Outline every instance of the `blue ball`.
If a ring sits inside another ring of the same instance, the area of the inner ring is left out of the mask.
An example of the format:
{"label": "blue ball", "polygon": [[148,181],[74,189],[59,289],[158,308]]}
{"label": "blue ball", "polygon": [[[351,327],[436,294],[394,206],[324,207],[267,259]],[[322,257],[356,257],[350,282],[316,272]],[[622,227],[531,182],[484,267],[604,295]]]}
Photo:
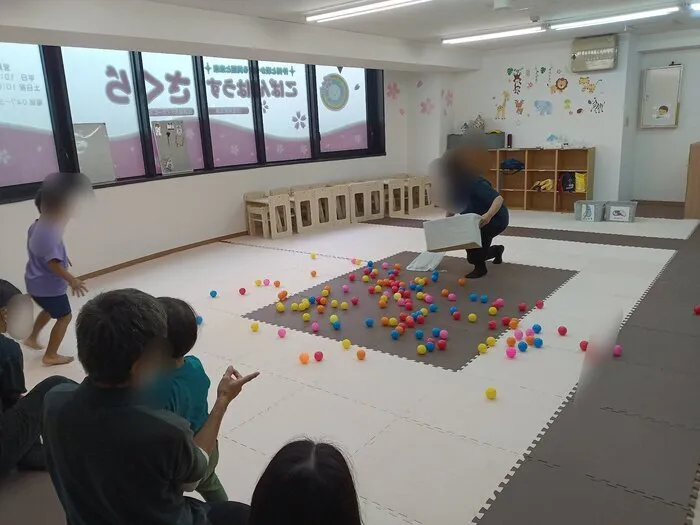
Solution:
{"label": "blue ball", "polygon": [[340,330],[341,326],[340,321],[337,321],[331,324],[335,331]]}
{"label": "blue ball", "polygon": [[536,334],[540,334],[542,330],[542,329],[541,325],[537,324],[534,324],[532,327],[533,332]]}
{"label": "blue ball", "polygon": [[487,295],[482,295],[480,299],[482,301],[480,302],[484,304],[488,303],[489,298],[488,297]]}
{"label": "blue ball", "polygon": [[211,292],[210,290],[210,296],[213,298],[217,297],[218,294],[216,290],[212,290]]}
{"label": "blue ball", "polygon": [[434,282],[434,283],[438,282],[439,278],[439,276],[437,275],[432,275],[431,278],[432,282]]}
{"label": "blue ball", "polygon": [[197,315],[196,318],[197,325],[202,325],[203,321],[203,318],[201,316]]}
{"label": "blue ball", "polygon": [[439,337],[441,330],[441,329],[436,327],[432,329],[432,333],[433,337]]}
{"label": "blue ball", "polygon": [[451,315],[458,311],[458,308],[454,306],[453,306],[451,307],[450,307],[449,311]]}
{"label": "blue ball", "polygon": [[527,343],[524,341],[520,341],[518,344],[518,349],[522,352],[526,352],[528,347]]}
{"label": "blue ball", "polygon": [[409,284],[409,288],[412,290],[416,290],[417,286],[416,283],[413,282]]}
{"label": "blue ball", "polygon": [[388,273],[388,277],[389,275],[390,277],[394,275],[395,271],[394,273],[394,270],[390,270]]}
{"label": "blue ball", "polygon": [[424,334],[423,330],[416,330],[415,332],[415,336],[417,340],[422,340],[424,336]]}
{"label": "blue ball", "polygon": [[400,336],[399,332],[396,330],[392,330],[391,334],[391,338],[394,340],[398,340]]}
{"label": "blue ball", "polygon": [[374,321],[372,318],[368,318],[365,320],[365,324],[368,328],[372,328],[374,325]]}
{"label": "blue ball", "polygon": [[311,304],[315,304],[316,300],[317,299],[313,296],[310,296],[308,299],[308,300],[310,303]]}
{"label": "blue ball", "polygon": [[416,311],[411,314],[414,320],[418,320],[417,319],[421,314],[421,312],[420,311]]}
{"label": "blue ball", "polygon": [[471,293],[469,297],[471,302],[477,302],[479,297],[478,296],[476,293]]}
{"label": "blue ball", "polygon": [[438,311],[438,306],[435,304],[430,304],[429,309],[430,312],[434,313]]}
{"label": "blue ball", "polygon": [[421,285],[417,285],[415,289],[418,292],[422,292],[424,289],[425,288]]}
{"label": "blue ball", "polygon": [[370,260],[370,261],[367,262],[367,266],[370,268],[372,268],[374,266],[374,262]]}
{"label": "blue ball", "polygon": [[542,348],[543,344],[543,340],[540,338],[535,338],[534,341],[534,346],[537,348]]}
{"label": "blue ball", "polygon": [[433,342],[427,342],[426,344],[426,348],[428,351],[429,352],[433,352],[435,349],[435,343]]}

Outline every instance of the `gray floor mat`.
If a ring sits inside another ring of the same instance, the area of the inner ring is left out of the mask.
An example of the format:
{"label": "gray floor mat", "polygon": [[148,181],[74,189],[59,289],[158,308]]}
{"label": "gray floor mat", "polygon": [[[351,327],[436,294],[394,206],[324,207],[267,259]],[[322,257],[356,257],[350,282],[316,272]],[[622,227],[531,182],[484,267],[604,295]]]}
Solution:
{"label": "gray floor mat", "polygon": [[673,373],[688,375],[696,378],[700,376],[700,353],[698,349],[700,345],[697,337],[690,335],[650,329],[642,326],[636,326],[628,323],[618,336],[618,343],[625,349],[624,356],[624,363],[649,366]]}

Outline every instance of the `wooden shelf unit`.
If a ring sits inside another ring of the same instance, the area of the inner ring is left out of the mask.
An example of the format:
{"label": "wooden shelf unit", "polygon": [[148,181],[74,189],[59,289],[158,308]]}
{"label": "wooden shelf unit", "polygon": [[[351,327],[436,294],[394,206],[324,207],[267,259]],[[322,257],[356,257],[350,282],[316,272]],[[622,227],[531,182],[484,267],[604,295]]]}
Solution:
{"label": "wooden shelf unit", "polygon": [[[573,212],[575,202],[579,200],[591,200],[593,193],[595,148],[566,148],[558,149],[525,148],[521,149],[490,149],[490,162],[484,176],[502,195],[508,208],[540,211]],[[576,173],[586,173],[586,192],[558,192],[560,178],[565,172]],[[525,169],[516,172],[500,169],[502,160],[514,158],[524,163]],[[554,191],[538,191],[530,189],[535,183],[550,178],[554,184]]]}

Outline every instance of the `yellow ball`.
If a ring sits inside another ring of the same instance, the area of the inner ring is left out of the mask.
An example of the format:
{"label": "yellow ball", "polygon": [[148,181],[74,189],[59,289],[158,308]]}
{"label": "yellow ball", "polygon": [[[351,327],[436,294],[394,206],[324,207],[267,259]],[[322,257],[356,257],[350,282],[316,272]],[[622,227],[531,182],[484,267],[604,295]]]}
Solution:
{"label": "yellow ball", "polygon": [[340,305],[341,309],[344,310],[348,310],[349,306],[349,304],[345,301],[343,301]]}
{"label": "yellow ball", "polygon": [[417,353],[420,355],[425,355],[427,352],[427,348],[426,346],[421,344],[422,345],[418,345],[417,349]]}
{"label": "yellow ball", "polygon": [[336,299],[333,299],[331,302],[331,307],[333,308],[337,308],[339,303],[338,302]]}
{"label": "yellow ball", "polygon": [[259,324],[256,322],[252,322],[250,326],[252,332],[258,332],[259,328]]}
{"label": "yellow ball", "polygon": [[361,266],[362,265],[362,261],[359,259],[356,260],[356,265],[359,266]]}
{"label": "yellow ball", "polygon": [[299,304],[297,303],[292,303],[291,306],[291,310],[294,311],[298,311],[299,309]]}
{"label": "yellow ball", "polygon": [[491,387],[490,387],[486,389],[485,393],[486,397],[490,400],[494,400],[496,398],[497,392],[495,388]]}
{"label": "yellow ball", "polygon": [[368,283],[370,279],[368,275],[364,275],[362,276],[362,280],[364,283]]}
{"label": "yellow ball", "polygon": [[396,318],[392,317],[389,321],[389,325],[392,327],[396,327],[398,325],[398,321]]}
{"label": "yellow ball", "polygon": [[475,323],[477,320],[477,315],[473,313],[472,313],[468,315],[468,321],[472,323]]}
{"label": "yellow ball", "polygon": [[488,337],[486,341],[486,343],[489,347],[493,347],[496,346],[497,342],[497,340],[493,337]]}
{"label": "yellow ball", "polygon": [[304,322],[308,322],[311,320],[311,316],[309,312],[303,314],[302,318]]}
{"label": "yellow ball", "polygon": [[279,302],[276,304],[276,308],[279,313],[283,313],[285,311],[285,307],[283,303]]}
{"label": "yellow ball", "polygon": [[425,308],[425,307],[420,310],[424,317],[428,315],[429,313],[429,312],[428,308]]}
{"label": "yellow ball", "polygon": [[426,295],[422,292],[417,292],[416,297],[419,300],[423,300],[425,296]]}
{"label": "yellow ball", "polygon": [[334,323],[338,321],[339,319],[337,315],[334,314],[329,317],[329,319],[330,323]]}
{"label": "yellow ball", "polygon": [[402,295],[398,292],[393,295],[393,298],[397,301],[402,298]]}
{"label": "yellow ball", "polygon": [[379,285],[377,285],[374,287],[375,293],[381,293],[382,291],[382,287]]}
{"label": "yellow ball", "polygon": [[351,346],[352,344],[350,340],[349,339],[345,339],[342,341],[342,345],[344,349],[348,350]]}
{"label": "yellow ball", "polygon": [[482,343],[478,345],[478,350],[480,354],[484,354],[487,352],[488,348],[486,344],[484,343]]}
{"label": "yellow ball", "polygon": [[324,297],[328,297],[330,293],[328,290],[324,289],[323,291],[322,289],[321,295]]}
{"label": "yellow ball", "polygon": [[421,285],[423,286],[427,286],[428,282],[427,277],[426,279],[425,277],[421,279]]}
{"label": "yellow ball", "polygon": [[317,254],[314,252],[313,251],[310,255],[311,259],[315,259],[317,258]]}
{"label": "yellow ball", "polygon": [[419,278],[421,277],[418,277],[414,278],[414,283],[416,284],[420,284],[421,279]]}
{"label": "yellow ball", "polygon": [[262,286],[262,281],[258,279],[258,280],[255,281],[255,285],[258,287]]}
{"label": "yellow ball", "polygon": [[488,311],[489,315],[494,316],[498,314],[498,310],[497,308],[492,306],[493,307],[490,307]]}

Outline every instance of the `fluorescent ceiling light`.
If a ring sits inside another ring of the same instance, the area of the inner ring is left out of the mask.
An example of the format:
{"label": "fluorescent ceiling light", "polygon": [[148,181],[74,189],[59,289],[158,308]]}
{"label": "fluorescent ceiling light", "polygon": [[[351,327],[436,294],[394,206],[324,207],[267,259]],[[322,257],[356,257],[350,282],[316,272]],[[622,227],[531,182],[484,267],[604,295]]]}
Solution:
{"label": "fluorescent ceiling light", "polygon": [[663,16],[680,11],[680,7],[669,7],[666,8],[627,14],[596,19],[586,20],[577,22],[558,24],[553,24],[550,29],[557,30],[565,30],[586,27],[624,22],[651,18]]}
{"label": "fluorescent ceiling light", "polygon": [[690,8],[695,11],[700,11],[700,3],[695,3],[690,5]]}
{"label": "fluorescent ceiling light", "polygon": [[433,0],[386,0],[380,2],[344,9],[306,17],[306,22],[314,22],[321,23],[374,13],[425,3]]}
{"label": "fluorescent ceiling light", "polygon": [[509,31],[494,33],[484,34],[458,38],[446,39],[441,42],[444,44],[459,44],[475,42],[488,40],[505,38],[528,35],[544,32],[545,30],[540,26],[529,28]]}

